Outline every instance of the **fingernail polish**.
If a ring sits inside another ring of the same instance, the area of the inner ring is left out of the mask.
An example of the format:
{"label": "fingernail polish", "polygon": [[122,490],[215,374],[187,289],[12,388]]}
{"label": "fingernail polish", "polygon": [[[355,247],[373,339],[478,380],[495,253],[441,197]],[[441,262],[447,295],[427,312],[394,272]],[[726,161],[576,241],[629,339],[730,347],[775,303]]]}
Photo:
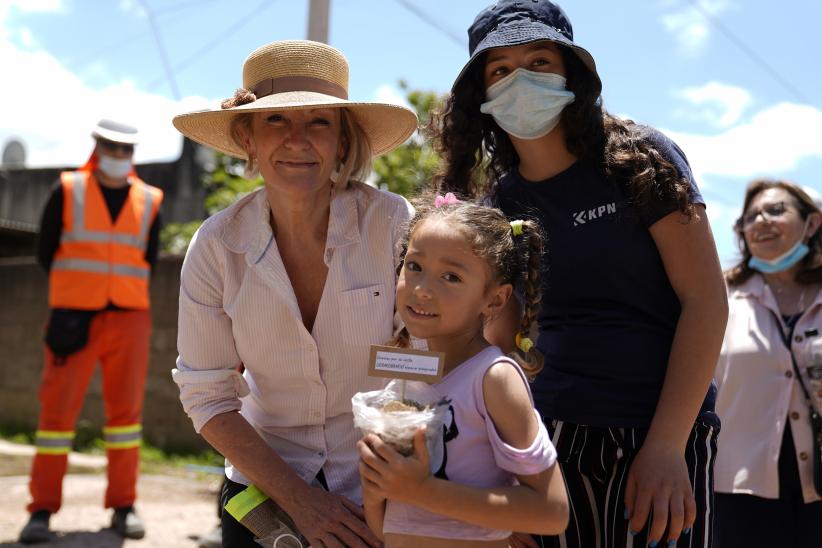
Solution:
{"label": "fingernail polish", "polygon": [[629,529],[629,532],[631,536],[635,536],[639,534],[639,531],[634,531],[633,529]]}
{"label": "fingernail polish", "polygon": [[654,540],[653,540],[649,542],[648,547],[651,548],[656,548],[658,544],[658,541]]}
{"label": "fingernail polish", "polygon": [[677,539],[669,540],[667,544],[668,548],[672,548],[676,547],[677,543]]}
{"label": "fingernail polish", "polygon": [[691,527],[690,527],[683,529],[683,534],[687,535],[690,534],[691,530]]}
{"label": "fingernail polish", "polygon": [[628,508],[625,508],[624,513],[624,519],[626,519],[626,520],[630,518],[630,512]]}

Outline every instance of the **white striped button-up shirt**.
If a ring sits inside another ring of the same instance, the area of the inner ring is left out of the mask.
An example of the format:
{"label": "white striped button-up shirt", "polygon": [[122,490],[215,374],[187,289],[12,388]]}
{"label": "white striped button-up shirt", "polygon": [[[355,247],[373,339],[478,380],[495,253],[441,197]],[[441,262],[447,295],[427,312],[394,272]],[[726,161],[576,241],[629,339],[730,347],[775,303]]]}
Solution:
{"label": "white striped button-up shirt", "polygon": [[[198,432],[213,416],[238,409],[264,439],[307,483],[322,469],[330,489],[359,502],[361,497],[355,444],[359,436],[352,423],[351,398],[355,392],[379,389],[384,381],[366,376],[369,345],[386,343],[394,328],[394,299],[398,253],[396,242],[413,210],[404,198],[353,182],[349,188],[336,194],[331,200],[325,259],[329,272],[312,331],[307,331],[269,224],[270,210],[265,190],[259,190],[205,221],[190,244],[182,269],[179,310],[178,361],[173,376],[180,389],[183,405]],[[226,474],[233,481],[248,484],[248,480],[227,462]],[[235,371],[241,363],[246,367],[243,376]]]}
{"label": "white striped button-up shirt", "polygon": [[[746,494],[772,499],[779,498],[778,463],[784,429],[789,423],[794,442],[804,501],[808,503],[821,500],[813,486],[813,444],[808,407],[792,366],[791,356],[782,339],[778,305],[772,293],[760,275],[755,275],[743,284],[729,290],[730,316],[716,372],[716,381],[719,388],[716,409],[722,423],[714,472],[716,492]],[[822,362],[822,293],[808,297],[810,304],[795,324],[791,347],[806,386],[811,390],[811,382],[806,369],[810,364]]]}

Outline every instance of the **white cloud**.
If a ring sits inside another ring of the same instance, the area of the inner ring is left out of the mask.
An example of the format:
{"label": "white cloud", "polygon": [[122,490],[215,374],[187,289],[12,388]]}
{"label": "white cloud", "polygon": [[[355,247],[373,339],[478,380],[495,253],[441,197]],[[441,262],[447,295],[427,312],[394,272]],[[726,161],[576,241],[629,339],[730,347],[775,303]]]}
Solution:
{"label": "white cloud", "polygon": [[381,84],[374,92],[372,96],[372,101],[383,103],[394,104],[412,108],[408,102],[403,91],[394,85],[388,84]]}
{"label": "white cloud", "polygon": [[718,127],[729,127],[737,123],[752,103],[752,95],[746,89],[713,81],[699,87],[689,87],[674,92],[675,96],[686,101],[697,108],[678,109],[677,114],[681,116],[696,117]]}
{"label": "white cloud", "polygon": [[[45,51],[21,49],[12,43],[5,32],[9,30],[4,16],[10,8],[10,2],[4,2],[0,7],[0,73],[18,75],[5,81],[0,90],[0,144],[13,137],[23,141],[27,149],[27,165],[31,167],[75,165],[84,162],[91,150],[90,131],[100,118],[107,117],[134,121],[143,135],[143,140],[136,150],[135,159],[138,163],[174,159],[179,155],[182,141],[180,135],[172,126],[171,119],[175,114],[210,106],[207,99],[200,97],[188,97],[178,102],[165,97],[136,89],[132,81],[123,81],[101,89],[95,89],[65,67],[54,57]],[[25,1],[26,8],[59,8],[59,1]]]}
{"label": "white cloud", "polygon": [[711,224],[717,224],[722,218],[725,213],[726,215],[725,207],[720,203],[718,201],[712,200],[709,198],[705,198],[707,207],[706,212],[709,220]]}
{"label": "white cloud", "polygon": [[24,47],[31,49],[35,43],[34,38],[29,29],[25,27],[19,29],[18,35],[21,43]]}
{"label": "white cloud", "polygon": [[53,12],[61,10],[63,6],[61,0],[0,0],[0,18],[4,19],[11,10],[15,9],[21,12]]}
{"label": "white cloud", "polygon": [[13,12],[28,13],[37,13],[56,12],[63,11],[62,0],[0,0],[0,40],[6,40],[8,36],[15,36],[26,45],[28,29],[15,28],[15,27],[6,28],[6,21]]}
{"label": "white cloud", "polygon": [[711,16],[717,15],[729,7],[729,0],[698,0],[700,8],[690,5],[686,6],[679,10],[662,16],[661,20],[666,29],[673,34],[681,53],[692,56],[700,53],[706,44],[710,34],[710,23],[703,12]]}
{"label": "white cloud", "polygon": [[120,0],[119,5],[120,10],[125,14],[134,15],[143,18],[145,18],[147,15],[142,5],[136,0]]}
{"label": "white cloud", "polygon": [[668,134],[685,150],[696,173],[703,175],[717,175],[742,178],[749,178],[759,175],[770,175],[794,169],[803,158],[822,157],[822,140],[818,139],[822,131],[822,110],[806,105],[783,102],[764,109],[755,114],[746,122],[712,135],[692,134],[666,130]]}

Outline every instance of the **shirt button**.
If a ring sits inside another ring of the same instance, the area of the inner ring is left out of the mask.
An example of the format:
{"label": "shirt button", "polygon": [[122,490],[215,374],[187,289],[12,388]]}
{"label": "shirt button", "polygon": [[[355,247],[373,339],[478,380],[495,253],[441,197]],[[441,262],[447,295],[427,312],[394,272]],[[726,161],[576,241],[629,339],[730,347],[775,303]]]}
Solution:
{"label": "shirt button", "polygon": [[798,343],[802,342],[803,341],[803,337],[801,335],[797,335],[794,337],[794,341]]}
{"label": "shirt button", "polygon": [[317,418],[321,417],[322,415],[322,413],[318,411],[315,411],[313,414],[314,417]]}
{"label": "shirt button", "polygon": [[793,372],[789,370],[787,371],[785,371],[785,377],[790,378],[792,378],[793,374]]}
{"label": "shirt button", "polygon": [[805,452],[801,452],[799,456],[801,460],[806,461],[808,458],[808,454]]}
{"label": "shirt button", "polygon": [[798,420],[800,416],[798,412],[795,411],[790,414],[791,419],[796,420]]}

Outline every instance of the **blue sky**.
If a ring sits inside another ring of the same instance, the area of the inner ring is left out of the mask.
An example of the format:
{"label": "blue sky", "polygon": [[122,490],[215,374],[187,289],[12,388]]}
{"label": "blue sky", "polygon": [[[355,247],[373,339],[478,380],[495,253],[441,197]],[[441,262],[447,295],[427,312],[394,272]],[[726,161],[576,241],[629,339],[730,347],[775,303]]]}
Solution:
{"label": "blue sky", "polygon": [[[755,176],[785,177],[822,195],[822,73],[820,69],[822,2],[799,0],[635,0],[567,0],[561,3],[574,25],[576,41],[594,55],[604,84],[603,97],[608,110],[657,127],[673,137],[686,152],[705,196],[723,264],[729,266],[737,254],[730,227],[739,210],[745,185]],[[0,145],[14,136],[26,142],[29,166],[80,164],[90,150],[89,130],[96,120],[106,115],[133,120],[145,134],[145,142],[137,149],[137,162],[172,158],[179,154],[180,140],[169,120],[174,114],[212,105],[240,86],[242,61],[255,48],[272,40],[304,38],[307,26],[308,0],[0,0]],[[467,58],[466,28],[489,0],[331,0],[330,43],[347,54],[351,68],[350,96],[355,99],[401,101],[400,79],[414,88],[446,92]],[[153,16],[173,74],[173,83],[167,78],[145,4]]]}

